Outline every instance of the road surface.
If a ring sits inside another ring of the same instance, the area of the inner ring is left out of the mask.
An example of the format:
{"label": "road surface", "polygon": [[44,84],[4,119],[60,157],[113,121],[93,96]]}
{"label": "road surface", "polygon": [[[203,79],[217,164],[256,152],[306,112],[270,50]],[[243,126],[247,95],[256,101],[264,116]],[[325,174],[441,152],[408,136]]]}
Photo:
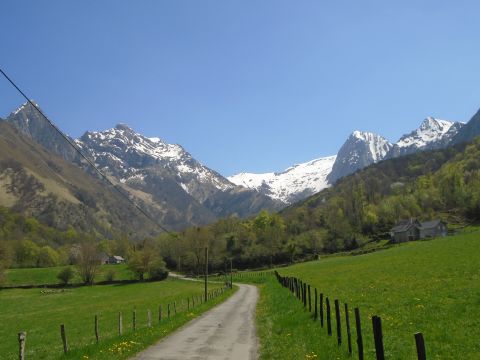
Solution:
{"label": "road surface", "polygon": [[255,310],[258,297],[258,289],[253,285],[237,284],[239,288],[235,294],[221,304],[210,310],[154,345],[137,355],[133,360],[152,360],[156,359],[169,360],[205,359],[220,360],[253,360],[257,358],[258,341],[255,328]]}

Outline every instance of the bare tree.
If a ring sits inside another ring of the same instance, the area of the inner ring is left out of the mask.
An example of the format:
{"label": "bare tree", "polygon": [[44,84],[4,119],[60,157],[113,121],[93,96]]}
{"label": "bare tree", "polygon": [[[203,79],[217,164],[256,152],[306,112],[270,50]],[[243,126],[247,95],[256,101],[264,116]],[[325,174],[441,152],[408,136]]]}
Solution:
{"label": "bare tree", "polygon": [[79,274],[82,280],[86,284],[93,284],[95,278],[98,273],[101,263],[95,242],[85,242],[80,245],[79,252],[77,262],[77,266]]}

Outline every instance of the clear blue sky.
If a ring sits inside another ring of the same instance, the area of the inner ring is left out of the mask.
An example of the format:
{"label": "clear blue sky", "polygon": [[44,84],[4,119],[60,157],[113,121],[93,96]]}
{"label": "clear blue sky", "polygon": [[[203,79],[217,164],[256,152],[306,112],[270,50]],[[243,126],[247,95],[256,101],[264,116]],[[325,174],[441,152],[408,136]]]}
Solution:
{"label": "clear blue sky", "polygon": [[[480,27],[478,19],[480,1],[384,1],[340,1],[223,0],[119,1],[41,1],[3,0],[0,9],[0,64],[64,131],[76,137],[88,130],[103,130],[121,122],[128,123],[139,132],[182,145],[200,161],[225,175],[243,171],[279,171],[293,164],[336,153],[350,132],[356,129],[376,132],[395,142],[400,135],[417,127],[426,115],[466,122],[480,106]],[[0,79],[0,116],[6,115],[23,101]]]}

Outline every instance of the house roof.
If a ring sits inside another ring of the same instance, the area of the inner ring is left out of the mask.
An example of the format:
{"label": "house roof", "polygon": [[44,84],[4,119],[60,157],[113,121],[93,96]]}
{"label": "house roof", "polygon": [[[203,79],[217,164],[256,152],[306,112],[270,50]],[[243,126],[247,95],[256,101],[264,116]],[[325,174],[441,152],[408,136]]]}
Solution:
{"label": "house roof", "polygon": [[408,224],[403,224],[394,226],[391,230],[391,231],[396,233],[408,231],[414,224],[410,223],[406,223]]}
{"label": "house roof", "polygon": [[427,229],[431,229],[437,227],[443,221],[440,219],[436,219],[434,220],[423,222],[421,223],[421,227],[423,230]]}
{"label": "house roof", "polygon": [[112,256],[112,258],[116,260],[122,261],[125,259],[121,256],[114,256],[116,255]]}
{"label": "house roof", "polygon": [[392,226],[391,232],[400,233],[398,232],[403,232],[407,231],[413,226],[419,227],[420,225],[420,223],[415,219],[410,219],[406,220],[402,220],[398,222],[397,223],[393,228]]}
{"label": "house roof", "polygon": [[393,228],[392,226],[391,232],[397,233],[404,232],[408,231],[412,226],[415,226],[420,229],[425,230],[432,229],[436,227],[441,223],[444,222],[440,219],[437,219],[429,221],[423,222],[421,223],[414,219],[410,219],[408,220],[402,220],[397,223]]}

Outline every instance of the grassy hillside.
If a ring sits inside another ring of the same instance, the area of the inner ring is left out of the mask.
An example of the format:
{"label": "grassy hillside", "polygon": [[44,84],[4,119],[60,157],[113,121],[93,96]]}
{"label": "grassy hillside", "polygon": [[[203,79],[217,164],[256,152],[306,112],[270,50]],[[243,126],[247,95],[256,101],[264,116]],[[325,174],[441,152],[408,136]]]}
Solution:
{"label": "grassy hillside", "polygon": [[[359,256],[340,256],[278,269],[281,275],[295,276],[312,285],[331,299],[339,299],[342,303],[347,301],[351,309],[358,306],[361,310],[367,358],[372,359],[374,352],[371,322],[371,315],[380,315],[383,322],[385,348],[388,359],[415,359],[413,334],[420,331],[425,335],[428,359],[458,359],[460,353],[462,359],[478,359],[480,348],[476,335],[480,313],[480,268],[477,263],[480,256],[480,239],[478,231],[435,240],[408,243],[385,250]],[[303,330],[303,322],[296,318],[306,319],[301,306],[286,289],[279,290],[279,286],[270,282],[263,288],[259,311],[259,324],[263,341],[267,345],[262,348],[263,358],[303,358],[308,352],[321,353],[326,333],[322,328],[315,337],[318,341],[311,342],[312,333]],[[266,327],[274,329],[271,339]],[[342,347],[343,358],[347,357],[346,348]],[[329,343],[335,343],[336,339],[330,338]],[[285,346],[291,343],[297,345]],[[283,351],[283,357],[278,352]],[[293,304],[285,306],[289,302]]]}
{"label": "grassy hillside", "polygon": [[[168,333],[206,309],[214,303],[200,307],[194,312],[186,312],[185,298],[202,294],[203,286],[201,282],[174,280],[167,280],[162,282],[83,287],[63,291],[55,289],[5,290],[0,291],[0,321],[1,325],[0,330],[0,352],[2,359],[18,359],[17,333],[22,330],[27,331],[27,358],[38,359],[55,359],[63,357],[59,327],[63,322],[66,327],[73,358],[82,359],[84,354],[94,359],[122,359]],[[182,315],[165,322],[167,304],[176,301],[178,311],[184,311]],[[99,314],[101,342],[99,346],[93,345],[95,341],[93,328],[95,314]],[[117,320],[119,311],[123,312],[125,336],[118,337],[118,325]],[[132,333],[132,309],[137,310],[138,335]],[[152,310],[154,328],[146,330],[147,320],[147,308]],[[158,305],[163,305],[164,321],[158,326]],[[210,289],[219,288],[220,284],[211,284]],[[123,341],[128,345],[122,346]]]}

